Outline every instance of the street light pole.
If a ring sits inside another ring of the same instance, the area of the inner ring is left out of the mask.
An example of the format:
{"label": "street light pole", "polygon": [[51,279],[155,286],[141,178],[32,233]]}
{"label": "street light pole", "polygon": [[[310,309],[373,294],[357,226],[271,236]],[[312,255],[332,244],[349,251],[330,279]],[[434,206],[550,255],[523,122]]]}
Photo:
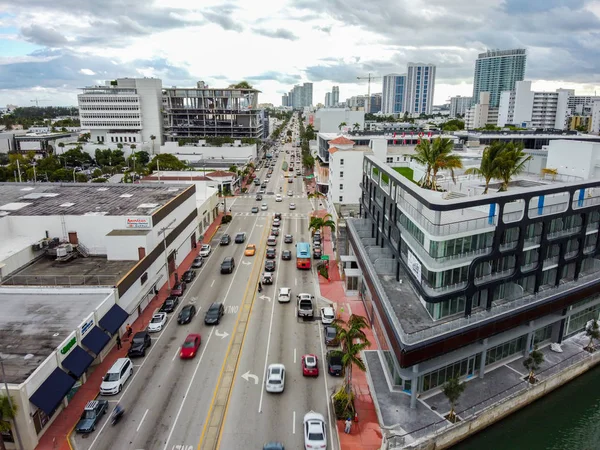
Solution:
{"label": "street light pole", "polygon": [[[2,374],[8,402],[10,410],[13,411],[13,407],[11,398],[6,378],[3,361],[4,360],[0,359],[0,366],[2,370]],[[13,423],[18,443],[20,449],[24,449],[16,421],[15,419],[11,422]]]}

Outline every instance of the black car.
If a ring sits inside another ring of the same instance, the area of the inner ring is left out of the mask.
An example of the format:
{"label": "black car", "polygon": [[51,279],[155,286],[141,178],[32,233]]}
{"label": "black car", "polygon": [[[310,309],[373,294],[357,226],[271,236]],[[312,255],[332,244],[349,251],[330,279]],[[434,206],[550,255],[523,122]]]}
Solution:
{"label": "black car", "polygon": [[159,310],[159,312],[172,313],[177,307],[179,302],[179,298],[175,296],[169,296],[165,301]]}
{"label": "black car", "polygon": [[282,260],[291,260],[292,258],[292,252],[289,250],[283,250],[282,253]]}
{"label": "black car", "polygon": [[177,323],[180,324],[185,324],[190,323],[193,318],[196,314],[196,307],[193,305],[185,305],[180,312],[178,316]]}
{"label": "black car", "polygon": [[278,212],[277,211],[274,215],[274,219],[281,219],[282,217],[282,213]]}
{"label": "black car", "polygon": [[145,356],[146,348],[150,347],[151,343],[150,334],[146,331],[142,331],[135,334],[131,342],[131,345],[128,351],[128,357],[141,356]]}
{"label": "black car", "polygon": [[329,325],[324,327],[324,336],[325,344],[328,346],[335,346],[339,344],[338,332],[336,327]]}
{"label": "black car", "polygon": [[272,247],[266,249],[266,258],[269,259],[275,259],[276,257],[276,249]]}
{"label": "black car", "polygon": [[326,356],[328,368],[328,372],[332,375],[337,376],[342,376],[343,374],[342,357],[339,351],[333,350],[327,352]]}
{"label": "black car", "polygon": [[94,431],[96,425],[100,419],[107,411],[108,405],[108,401],[104,400],[92,400],[87,403],[81,416],[79,421],[76,426],[76,433],[90,433]]}
{"label": "black car", "polygon": [[279,236],[280,233],[278,228],[274,227],[276,228],[272,228],[271,233],[271,235],[278,236]]}
{"label": "black car", "polygon": [[264,198],[263,197],[261,194],[257,194],[255,198],[257,202],[258,201],[260,201]]}
{"label": "black car", "polygon": [[209,325],[212,324],[219,324],[221,319],[224,314],[224,304],[215,302],[211,304],[209,308],[205,314],[204,322]]}
{"label": "black car", "polygon": [[293,235],[287,234],[284,237],[284,243],[293,243]]}
{"label": "black car", "polygon": [[188,283],[192,282],[196,276],[196,271],[192,270],[189,270],[185,272],[184,273],[181,279],[182,279],[183,282]]}
{"label": "black car", "polygon": [[275,260],[266,260],[265,263],[265,271],[270,272],[274,272],[276,267],[276,265]]}
{"label": "black car", "polygon": [[313,259],[321,259],[322,254],[322,250],[319,248],[314,248],[313,251]]}
{"label": "black car", "polygon": [[204,262],[203,257],[199,256],[195,258],[191,266],[193,268],[201,268]]}
{"label": "black car", "polygon": [[228,234],[225,234],[221,237],[220,241],[220,245],[229,245],[231,241],[231,239],[229,235]]}
{"label": "black car", "polygon": [[235,243],[244,243],[246,239],[246,233],[242,232],[238,233],[237,233],[235,237]]}
{"label": "black car", "polygon": [[235,262],[233,257],[225,257],[221,265],[220,271],[222,275],[223,274],[229,273],[230,275],[234,270],[235,266]]}

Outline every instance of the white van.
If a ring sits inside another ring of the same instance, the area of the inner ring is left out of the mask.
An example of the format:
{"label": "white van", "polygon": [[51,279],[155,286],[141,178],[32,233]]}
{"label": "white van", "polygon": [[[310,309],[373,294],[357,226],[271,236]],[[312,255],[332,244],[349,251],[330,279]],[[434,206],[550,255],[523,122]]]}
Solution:
{"label": "white van", "polygon": [[119,358],[113,365],[103,378],[103,381],[100,387],[100,395],[114,395],[120,393],[124,385],[133,373],[133,364],[129,358]]}

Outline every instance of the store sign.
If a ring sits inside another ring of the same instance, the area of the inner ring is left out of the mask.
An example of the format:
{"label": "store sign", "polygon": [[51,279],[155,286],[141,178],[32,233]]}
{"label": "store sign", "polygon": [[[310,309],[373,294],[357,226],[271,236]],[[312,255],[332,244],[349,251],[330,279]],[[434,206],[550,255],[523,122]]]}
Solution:
{"label": "store sign", "polygon": [[94,319],[93,317],[87,321],[82,325],[80,329],[81,337],[82,338],[91,330],[94,325]]}
{"label": "store sign", "polygon": [[67,354],[72,348],[72,347],[76,345],[77,341],[76,337],[73,337],[65,346],[60,349],[60,353],[63,355]]}
{"label": "store sign", "polygon": [[408,265],[410,268],[413,274],[416,278],[419,283],[421,280],[421,271],[422,267],[420,262],[410,250],[408,250]]}
{"label": "store sign", "polygon": [[148,229],[152,228],[150,218],[148,217],[127,217],[126,220],[126,228]]}

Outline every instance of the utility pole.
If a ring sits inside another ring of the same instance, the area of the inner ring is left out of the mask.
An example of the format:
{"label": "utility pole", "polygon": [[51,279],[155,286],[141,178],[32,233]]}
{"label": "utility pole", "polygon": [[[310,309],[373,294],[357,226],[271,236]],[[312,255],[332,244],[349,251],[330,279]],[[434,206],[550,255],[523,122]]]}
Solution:
{"label": "utility pole", "polygon": [[366,114],[371,112],[370,109],[371,98],[370,96],[371,88],[370,90],[371,81],[374,80],[381,79],[381,77],[377,77],[371,76],[370,72],[367,77],[357,77],[358,80],[368,80],[368,88],[367,105],[365,113]]}

